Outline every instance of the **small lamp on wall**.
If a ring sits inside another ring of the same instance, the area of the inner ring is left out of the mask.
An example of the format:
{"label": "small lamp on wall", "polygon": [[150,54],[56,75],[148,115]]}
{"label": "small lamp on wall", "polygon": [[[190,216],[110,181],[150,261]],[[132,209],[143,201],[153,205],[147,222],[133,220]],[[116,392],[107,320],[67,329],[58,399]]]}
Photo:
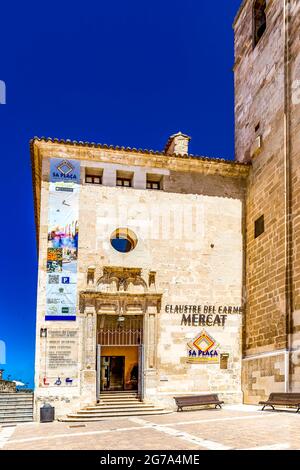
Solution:
{"label": "small lamp on wall", "polygon": [[120,323],[124,322],[125,320],[124,314],[123,307],[121,307],[119,313],[119,315],[117,321]]}

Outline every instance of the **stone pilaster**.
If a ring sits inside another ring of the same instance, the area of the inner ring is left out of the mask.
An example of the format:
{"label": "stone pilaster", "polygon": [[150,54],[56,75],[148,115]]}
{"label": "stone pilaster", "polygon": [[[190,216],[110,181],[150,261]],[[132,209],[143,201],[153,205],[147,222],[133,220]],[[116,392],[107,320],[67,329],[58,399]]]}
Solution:
{"label": "stone pilaster", "polygon": [[94,307],[85,307],[85,326],[84,330],[85,332],[83,344],[83,368],[81,371],[81,401],[82,405],[86,404],[95,403],[96,399],[96,335],[97,327],[96,329],[97,317],[96,312]]}

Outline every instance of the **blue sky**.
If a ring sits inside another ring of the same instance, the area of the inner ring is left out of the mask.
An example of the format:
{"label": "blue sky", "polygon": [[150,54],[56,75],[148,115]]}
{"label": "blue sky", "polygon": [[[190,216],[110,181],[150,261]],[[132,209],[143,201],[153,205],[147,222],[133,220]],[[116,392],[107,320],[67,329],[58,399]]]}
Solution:
{"label": "blue sky", "polygon": [[0,153],[3,166],[0,188],[2,268],[0,272],[0,339],[6,343],[6,374],[32,384],[34,365],[35,312],[37,273],[37,261],[29,149],[29,139],[36,135],[66,138],[142,148],[162,149],[169,135],[180,130],[192,136],[190,152],[194,154],[228,158],[233,158],[234,123],[233,118],[233,37],[232,22],[242,0],[218,0],[208,2],[201,0],[155,0],[141,2],[137,0],[89,1],[5,2],[1,7],[1,27],[0,32],[1,54],[0,79],[5,81],[7,89],[7,105],[0,105]]}

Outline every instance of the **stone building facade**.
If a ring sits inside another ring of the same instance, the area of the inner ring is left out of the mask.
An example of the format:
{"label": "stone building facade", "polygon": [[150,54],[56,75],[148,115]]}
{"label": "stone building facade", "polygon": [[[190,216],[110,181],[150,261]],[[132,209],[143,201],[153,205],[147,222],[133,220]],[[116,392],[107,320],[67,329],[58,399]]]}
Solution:
{"label": "stone building facade", "polygon": [[[242,295],[243,285],[243,229],[245,187],[249,169],[248,164],[182,155],[187,148],[189,138],[180,133],[171,137],[164,152],[141,151],[80,143],[34,139],[31,144],[39,253],[39,278],[38,282],[35,396],[37,407],[45,400],[55,405],[57,416],[62,416],[86,405],[95,403],[102,391],[136,389],[143,399],[170,408],[174,407],[173,395],[214,391],[229,402],[241,402]],[[75,224],[67,218],[76,191],[78,213]],[[72,223],[76,227],[78,244],[75,251],[69,243]],[[73,179],[76,166],[78,171],[76,184]],[[78,277],[72,279],[75,265]],[[72,294],[75,299],[72,311]]]}
{"label": "stone building facade", "polygon": [[299,174],[300,72],[299,36],[300,4],[293,0],[244,0],[235,19],[235,162],[189,155],[189,136],[179,133],[170,137],[163,151],[159,152],[87,143],[34,138],[31,144],[39,265],[37,316],[35,397],[37,410],[43,401],[54,403],[58,417],[98,401],[103,391],[135,389],[142,399],[172,408],[174,395],[214,392],[229,403],[256,403],[274,391],[299,391],[300,373],[298,352],[300,336],[300,263],[298,259],[300,212]]}
{"label": "stone building facade", "polygon": [[[250,162],[251,169],[247,184],[245,240],[246,275],[245,280],[246,301],[243,349],[243,388],[245,403],[257,403],[258,399],[266,396],[272,391],[299,391],[299,359],[298,355],[300,323],[300,267],[298,258],[299,246],[299,167],[300,143],[299,139],[300,95],[300,44],[299,39],[300,3],[296,0],[278,0],[256,1],[248,0],[243,2],[234,23],[235,39],[235,96],[236,160],[242,162]],[[259,36],[255,37],[255,20],[261,28]],[[254,16],[260,11],[259,18]]]}

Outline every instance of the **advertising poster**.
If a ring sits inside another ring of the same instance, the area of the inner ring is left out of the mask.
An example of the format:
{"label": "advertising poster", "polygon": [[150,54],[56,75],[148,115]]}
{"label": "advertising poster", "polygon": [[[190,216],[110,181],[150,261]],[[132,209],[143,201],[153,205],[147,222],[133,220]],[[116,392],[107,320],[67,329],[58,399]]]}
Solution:
{"label": "advertising poster", "polygon": [[46,320],[67,320],[72,321],[76,320],[77,282],[78,235],[79,233],[78,221],[79,209],[79,201],[80,163],[76,161],[55,159],[50,159],[50,178],[48,224],[47,272],[46,305]]}

